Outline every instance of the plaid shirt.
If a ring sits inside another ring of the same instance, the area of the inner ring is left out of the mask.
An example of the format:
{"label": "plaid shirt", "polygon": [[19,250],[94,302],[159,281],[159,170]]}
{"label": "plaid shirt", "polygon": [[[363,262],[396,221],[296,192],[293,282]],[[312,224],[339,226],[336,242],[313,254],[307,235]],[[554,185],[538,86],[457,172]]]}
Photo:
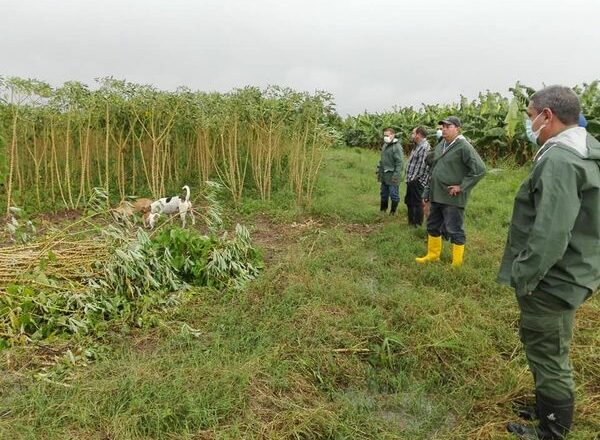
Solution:
{"label": "plaid shirt", "polygon": [[425,160],[427,154],[430,148],[430,146],[427,140],[423,139],[413,150],[410,155],[407,165],[406,180],[407,183],[412,181],[418,179],[423,187],[427,185],[429,177],[429,167],[426,165]]}

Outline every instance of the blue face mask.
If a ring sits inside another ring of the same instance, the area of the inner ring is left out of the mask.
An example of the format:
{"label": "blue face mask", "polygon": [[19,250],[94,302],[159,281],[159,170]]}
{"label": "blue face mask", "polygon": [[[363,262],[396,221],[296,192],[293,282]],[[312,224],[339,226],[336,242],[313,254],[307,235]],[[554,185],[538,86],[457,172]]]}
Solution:
{"label": "blue face mask", "polygon": [[543,114],[541,112],[536,118],[532,121],[527,117],[525,120],[525,128],[526,134],[530,142],[534,144],[534,145],[538,145],[539,136],[541,131],[546,125],[546,124],[542,125],[538,130],[534,131],[533,130],[533,125],[538,118]]}

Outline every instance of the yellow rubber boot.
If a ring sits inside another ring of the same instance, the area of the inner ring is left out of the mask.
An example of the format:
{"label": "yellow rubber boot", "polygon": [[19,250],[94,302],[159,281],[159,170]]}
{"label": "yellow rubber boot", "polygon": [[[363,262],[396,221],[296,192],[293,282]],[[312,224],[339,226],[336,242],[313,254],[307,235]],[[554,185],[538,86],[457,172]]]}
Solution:
{"label": "yellow rubber boot", "polygon": [[453,267],[457,268],[462,266],[464,257],[464,249],[465,245],[461,245],[453,244],[452,249],[452,267]]}
{"label": "yellow rubber boot", "polygon": [[423,264],[429,262],[439,261],[441,253],[442,247],[442,236],[434,237],[428,234],[428,245],[427,254],[423,257],[416,258],[415,261],[420,264]]}

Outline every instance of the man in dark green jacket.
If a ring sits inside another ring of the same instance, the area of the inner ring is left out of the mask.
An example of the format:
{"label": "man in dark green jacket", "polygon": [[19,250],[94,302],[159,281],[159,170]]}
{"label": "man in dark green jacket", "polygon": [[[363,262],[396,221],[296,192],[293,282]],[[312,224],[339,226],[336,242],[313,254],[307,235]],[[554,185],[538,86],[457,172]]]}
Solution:
{"label": "man in dark green jacket", "polygon": [[541,145],[534,158],[532,168],[515,197],[512,219],[498,281],[514,287],[520,310],[520,336],[535,384],[536,406],[519,412],[539,419],[539,425],[534,427],[513,423],[507,424],[507,429],[521,438],[530,439],[563,439],[570,429],[573,417],[575,389],[569,355],[576,309],[600,286],[600,144],[581,127],[577,126],[580,109],[578,97],[570,88],[559,86],[549,86],[532,95],[527,111],[529,117],[526,123],[531,138]]}
{"label": "man in dark green jacket", "polygon": [[388,206],[388,200],[391,199],[391,205],[390,214],[395,215],[400,200],[399,191],[399,184],[403,167],[403,152],[398,139],[395,136],[395,131],[390,128],[384,129],[384,142],[381,151],[381,158],[378,164],[376,172],[378,181],[381,183],[380,192],[380,210],[386,213]]}
{"label": "man in dark green jacket", "polygon": [[416,258],[417,263],[424,263],[439,260],[442,248],[442,231],[444,231],[453,245],[452,252],[452,267],[458,267],[462,265],[466,238],[464,230],[464,212],[470,190],[485,176],[485,165],[473,146],[460,133],[461,122],[457,117],[451,116],[441,122],[443,139],[436,147],[434,151],[433,162],[429,184],[424,191],[423,198],[425,202],[430,204],[427,224],[428,236],[428,248],[427,253],[424,257]]}

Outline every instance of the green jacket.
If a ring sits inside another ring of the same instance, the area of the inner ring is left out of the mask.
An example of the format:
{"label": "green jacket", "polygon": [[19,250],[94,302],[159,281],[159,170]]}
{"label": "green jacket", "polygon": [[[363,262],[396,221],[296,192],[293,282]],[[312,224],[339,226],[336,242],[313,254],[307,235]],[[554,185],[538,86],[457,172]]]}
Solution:
{"label": "green jacket", "polygon": [[[439,143],[434,149],[433,164],[429,184],[424,190],[423,198],[434,202],[461,207],[465,207],[471,189],[484,177],[486,170],[484,163],[475,149],[461,134],[444,150],[447,144],[445,140]],[[461,191],[458,196],[449,196],[447,187],[452,185],[460,185]]]}
{"label": "green jacket", "polygon": [[536,155],[532,169],[520,188],[515,198],[511,224],[498,278],[499,283],[508,284],[515,288],[517,296],[524,296],[535,290],[540,290],[556,296],[576,307],[585,301],[600,284],[600,144],[581,127],[572,127],[547,141]]}
{"label": "green jacket", "polygon": [[383,144],[381,151],[381,158],[377,166],[377,171],[378,181],[389,185],[393,183],[392,180],[396,180],[394,184],[400,184],[403,167],[403,152],[399,143],[395,137],[391,144]]}

